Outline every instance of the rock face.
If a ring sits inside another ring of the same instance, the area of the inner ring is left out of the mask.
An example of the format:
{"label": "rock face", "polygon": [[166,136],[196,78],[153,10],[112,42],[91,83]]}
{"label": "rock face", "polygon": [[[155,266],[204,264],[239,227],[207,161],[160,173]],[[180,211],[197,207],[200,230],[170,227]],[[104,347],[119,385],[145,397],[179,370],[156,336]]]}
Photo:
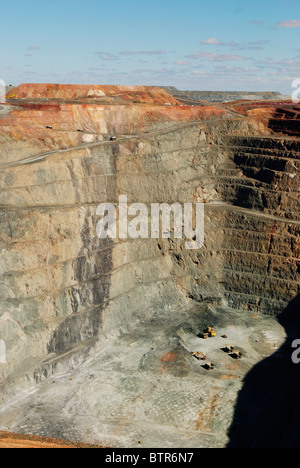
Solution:
{"label": "rock face", "polygon": [[[300,217],[299,212],[299,140],[296,124],[300,109],[289,103],[234,103],[229,106],[187,107],[159,88],[101,86],[22,85],[12,91],[15,97],[2,106],[7,110],[0,115],[0,241],[1,255],[0,304],[0,338],[6,343],[6,364],[0,364],[1,392],[0,429],[112,446],[135,447],[141,442],[148,447],[204,447],[225,446],[234,416],[234,407],[247,372],[283,343],[287,334],[274,318],[282,313],[299,294]],[[98,239],[96,231],[98,205],[103,202],[118,203],[119,195],[127,195],[129,203],[182,203],[205,202],[205,246],[199,250],[186,250],[183,239]],[[221,350],[226,344],[222,335],[243,351],[243,360],[236,361]],[[191,354],[203,351],[216,366],[209,372]],[[209,325],[216,327],[217,337],[204,342],[198,335]]]}

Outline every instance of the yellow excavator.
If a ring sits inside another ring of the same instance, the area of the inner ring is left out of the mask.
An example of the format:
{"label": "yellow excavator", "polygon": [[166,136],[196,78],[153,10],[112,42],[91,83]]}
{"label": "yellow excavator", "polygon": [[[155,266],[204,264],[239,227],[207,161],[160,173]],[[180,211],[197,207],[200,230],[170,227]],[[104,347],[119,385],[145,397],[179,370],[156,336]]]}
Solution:
{"label": "yellow excavator", "polygon": [[216,337],[217,333],[215,331],[212,327],[207,327],[207,328],[204,333],[208,334],[209,337]]}

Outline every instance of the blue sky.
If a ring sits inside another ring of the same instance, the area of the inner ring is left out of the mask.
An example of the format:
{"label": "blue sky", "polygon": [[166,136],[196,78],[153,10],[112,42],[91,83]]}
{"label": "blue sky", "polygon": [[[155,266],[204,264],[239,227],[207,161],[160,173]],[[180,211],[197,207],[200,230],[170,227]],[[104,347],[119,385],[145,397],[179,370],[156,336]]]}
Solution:
{"label": "blue sky", "polygon": [[47,82],[101,84],[170,85],[183,89],[224,90],[278,90],[290,95],[292,81],[300,77],[300,0],[243,0],[184,0],[39,0],[0,0],[1,29],[0,34],[0,78],[8,83],[18,84],[22,82]]}

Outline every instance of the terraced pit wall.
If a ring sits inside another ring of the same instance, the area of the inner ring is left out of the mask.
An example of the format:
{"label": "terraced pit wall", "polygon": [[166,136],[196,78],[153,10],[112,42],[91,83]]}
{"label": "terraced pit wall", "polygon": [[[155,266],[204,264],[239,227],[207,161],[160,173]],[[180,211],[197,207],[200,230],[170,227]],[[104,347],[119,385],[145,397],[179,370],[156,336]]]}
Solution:
{"label": "terraced pit wall", "polygon": [[[152,321],[159,322],[171,311],[178,316],[192,306],[206,302],[212,305],[276,315],[299,293],[299,142],[285,137],[273,137],[267,128],[254,120],[222,117],[211,121],[164,124],[157,122],[145,132],[133,138],[61,152],[51,149],[52,153],[31,164],[12,165],[0,169],[1,238],[0,335],[7,345],[7,365],[0,365],[0,375],[4,382],[26,376],[39,380],[55,371],[70,360],[81,360],[102,337],[127,332]],[[118,196],[128,195],[128,203],[173,203],[205,202],[205,247],[199,251],[189,251],[184,248],[184,241],[158,240],[99,241],[96,235],[96,208],[100,202],[118,202]],[[72,138],[79,126],[85,132],[94,125],[93,121],[77,122],[72,132],[61,138]],[[119,133],[127,133],[131,127],[128,121],[124,129],[119,124]],[[120,124],[121,113],[113,115]],[[30,142],[23,142],[28,149]]]}

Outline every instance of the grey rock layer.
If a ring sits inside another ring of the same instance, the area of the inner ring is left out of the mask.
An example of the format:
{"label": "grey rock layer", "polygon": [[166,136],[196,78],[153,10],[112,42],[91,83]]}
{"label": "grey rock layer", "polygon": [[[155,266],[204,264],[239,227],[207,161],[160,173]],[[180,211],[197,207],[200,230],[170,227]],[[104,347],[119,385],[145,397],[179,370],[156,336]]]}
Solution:
{"label": "grey rock layer", "polygon": [[[0,364],[1,392],[0,429],[58,437],[113,446],[133,447],[142,445],[146,447],[224,447],[228,441],[228,431],[234,416],[234,407],[244,377],[253,366],[274,352],[285,340],[285,331],[274,319],[299,293],[299,145],[299,141],[282,138],[272,138],[261,125],[247,119],[230,117],[219,122],[191,123],[183,128],[140,135],[135,138],[62,153],[56,152],[32,164],[2,168],[0,174],[0,238],[1,260],[0,298],[0,337],[7,345],[7,364]],[[180,202],[205,201],[205,247],[199,251],[186,251],[183,241],[162,239],[99,241],[96,234],[98,203],[110,201],[117,203],[120,194],[127,194],[129,203]],[[230,343],[243,351],[244,359],[236,361],[221,350],[225,342],[221,335],[227,335]],[[210,373],[191,354],[202,350],[216,366]],[[204,342],[198,336],[208,324],[215,327],[218,337]]]}

